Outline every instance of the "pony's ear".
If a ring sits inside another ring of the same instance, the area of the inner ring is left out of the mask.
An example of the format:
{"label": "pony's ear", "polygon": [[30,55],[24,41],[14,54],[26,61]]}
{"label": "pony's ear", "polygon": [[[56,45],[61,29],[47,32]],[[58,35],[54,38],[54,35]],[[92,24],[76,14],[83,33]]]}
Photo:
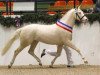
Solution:
{"label": "pony's ear", "polygon": [[79,10],[81,8],[81,4],[78,8]]}

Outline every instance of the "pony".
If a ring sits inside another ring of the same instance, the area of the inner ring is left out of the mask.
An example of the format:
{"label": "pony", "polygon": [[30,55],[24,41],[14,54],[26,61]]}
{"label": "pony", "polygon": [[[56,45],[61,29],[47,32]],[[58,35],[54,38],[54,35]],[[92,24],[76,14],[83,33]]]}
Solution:
{"label": "pony", "polygon": [[29,49],[28,53],[34,57],[39,63],[39,65],[43,66],[42,65],[41,60],[36,56],[34,52],[35,48],[39,42],[43,42],[44,43],[53,45],[57,45],[57,53],[55,57],[52,61],[50,67],[53,67],[53,65],[56,59],[60,56],[62,49],[63,46],[69,47],[78,52],[80,55],[85,64],[89,62],[85,59],[85,58],[81,52],[82,51],[78,48],[71,42],[72,38],[72,33],[73,27],[75,24],[75,20],[78,20],[84,23],[86,23],[88,20],[86,16],[84,14],[82,10],[78,7],[79,8],[74,8],[65,13],[65,15],[54,24],[50,25],[43,25],[37,24],[39,25],[33,24],[31,24],[23,27],[16,30],[12,36],[10,38],[4,47],[2,51],[2,55],[4,55],[9,49],[15,40],[19,38],[20,40],[20,46],[15,50],[14,55],[10,63],[10,65],[8,65],[8,69],[9,67],[10,69],[13,64],[15,60],[15,59],[20,52],[26,47],[30,45],[30,49]]}

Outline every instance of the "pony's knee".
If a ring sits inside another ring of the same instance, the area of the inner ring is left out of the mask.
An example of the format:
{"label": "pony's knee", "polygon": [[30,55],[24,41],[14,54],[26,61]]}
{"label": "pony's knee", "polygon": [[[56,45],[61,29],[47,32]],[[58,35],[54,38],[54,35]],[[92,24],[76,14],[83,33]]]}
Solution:
{"label": "pony's knee", "polygon": [[19,52],[19,51],[16,50],[14,53],[15,56],[17,56]]}
{"label": "pony's knee", "polygon": [[57,56],[59,57],[61,54],[62,53],[58,53]]}
{"label": "pony's knee", "polygon": [[28,53],[31,54],[31,51],[29,49]]}
{"label": "pony's knee", "polygon": [[61,51],[59,52],[57,52],[57,53],[58,58],[61,54]]}
{"label": "pony's knee", "polygon": [[79,53],[80,53],[80,50],[79,49],[75,50]]}
{"label": "pony's knee", "polygon": [[14,54],[16,54],[16,55],[20,53],[22,50],[23,49],[18,48],[20,49],[15,50]]}
{"label": "pony's knee", "polygon": [[28,52],[29,54],[33,54],[33,51],[29,50]]}
{"label": "pony's knee", "polygon": [[14,53],[16,54],[20,52],[16,50]]}

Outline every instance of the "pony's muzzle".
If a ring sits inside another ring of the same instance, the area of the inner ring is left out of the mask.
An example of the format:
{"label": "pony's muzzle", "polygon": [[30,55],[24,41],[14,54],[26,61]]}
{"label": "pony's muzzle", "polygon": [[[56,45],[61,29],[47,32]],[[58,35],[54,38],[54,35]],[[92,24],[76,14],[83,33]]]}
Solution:
{"label": "pony's muzzle", "polygon": [[86,19],[83,23],[85,26],[88,21],[88,19]]}
{"label": "pony's muzzle", "polygon": [[82,23],[84,23],[84,25],[88,22],[88,18],[87,17],[84,17],[83,21],[82,19]]}
{"label": "pony's muzzle", "polygon": [[86,19],[86,22],[88,22],[88,19]]}

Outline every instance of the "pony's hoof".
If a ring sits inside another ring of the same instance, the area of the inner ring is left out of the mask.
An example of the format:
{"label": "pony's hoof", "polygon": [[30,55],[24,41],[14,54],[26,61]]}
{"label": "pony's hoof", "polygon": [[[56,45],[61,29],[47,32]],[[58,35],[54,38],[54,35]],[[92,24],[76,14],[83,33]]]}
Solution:
{"label": "pony's hoof", "polygon": [[51,68],[53,68],[53,66],[51,65],[48,66]]}
{"label": "pony's hoof", "polygon": [[9,64],[8,66],[9,70],[11,67]]}
{"label": "pony's hoof", "polygon": [[74,68],[76,66],[72,65],[67,65],[68,68]]}
{"label": "pony's hoof", "polygon": [[40,66],[42,66],[42,63],[39,63]]}
{"label": "pony's hoof", "polygon": [[88,61],[84,61],[85,64],[88,64]]}

